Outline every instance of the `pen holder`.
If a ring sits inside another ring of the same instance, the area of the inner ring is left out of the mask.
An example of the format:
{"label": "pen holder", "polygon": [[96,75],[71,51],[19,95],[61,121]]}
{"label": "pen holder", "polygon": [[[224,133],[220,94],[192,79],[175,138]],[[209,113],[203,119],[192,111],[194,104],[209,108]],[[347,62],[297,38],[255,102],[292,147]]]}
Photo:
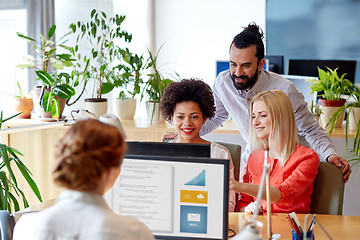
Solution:
{"label": "pen holder", "polygon": [[[292,240],[303,240],[303,234],[297,233],[293,230],[292,231]],[[309,231],[305,234],[307,235],[306,238],[308,240],[314,240],[314,236],[313,231]]]}

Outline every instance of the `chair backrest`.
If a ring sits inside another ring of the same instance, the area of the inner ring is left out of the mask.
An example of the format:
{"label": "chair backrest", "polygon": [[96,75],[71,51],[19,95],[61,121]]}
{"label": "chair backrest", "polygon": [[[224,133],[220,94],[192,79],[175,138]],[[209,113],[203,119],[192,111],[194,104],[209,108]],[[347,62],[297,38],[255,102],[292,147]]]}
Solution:
{"label": "chair backrest", "polygon": [[239,181],[240,166],[241,158],[241,146],[236,144],[227,143],[221,142],[217,142],[217,143],[222,145],[228,149],[230,153],[233,162],[234,168],[234,172],[235,180]]}
{"label": "chair backrest", "polygon": [[323,214],[336,215],[342,215],[343,204],[344,188],[344,182],[343,178],[342,170],[335,165],[325,162],[320,162],[318,173],[314,182],[314,186],[313,193],[311,197],[311,213]]}
{"label": "chair backrest", "polygon": [[0,210],[0,239],[3,240],[11,240],[13,235],[13,231],[15,223],[14,218],[10,215],[9,211],[5,210]]}

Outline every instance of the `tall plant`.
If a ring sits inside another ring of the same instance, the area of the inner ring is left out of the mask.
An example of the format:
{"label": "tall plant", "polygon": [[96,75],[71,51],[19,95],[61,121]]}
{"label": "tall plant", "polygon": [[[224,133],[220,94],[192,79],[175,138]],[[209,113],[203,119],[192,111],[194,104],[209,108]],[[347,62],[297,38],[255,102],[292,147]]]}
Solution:
{"label": "tall plant", "polygon": [[[0,144],[0,186],[1,184],[0,193],[0,210],[7,210],[12,212],[12,210],[16,211],[20,211],[20,205],[15,195],[15,194],[22,199],[24,208],[29,207],[28,202],[24,193],[18,186],[16,177],[12,168],[11,163],[15,164],[31,188],[33,192],[40,201],[42,201],[41,195],[39,190],[37,186],[32,177],[32,173],[19,158],[18,155],[23,156],[19,151],[4,144]],[[1,110],[0,117],[0,130],[3,123],[15,117],[21,113],[19,113],[3,120],[3,113]],[[7,172],[10,176],[8,178]]]}
{"label": "tall plant", "polygon": [[[147,74],[148,78],[142,91],[141,98],[148,95],[149,101],[157,102],[161,102],[160,101],[163,95],[164,91],[165,88],[177,78],[175,76],[173,80],[169,78],[165,77],[164,73],[159,69],[158,62],[157,63],[159,53],[163,45],[158,49],[156,55],[153,55],[149,49],[147,49],[148,51],[149,56],[147,60],[147,64],[146,68],[151,69],[151,73]],[[177,73],[174,74],[178,77]]]}
{"label": "tall plant", "polygon": [[[73,56],[79,61],[74,66],[74,71],[77,75],[81,75],[86,84],[91,79],[95,80],[92,96],[94,98],[102,99],[102,94],[110,92],[114,86],[113,82],[115,80],[121,65],[113,63],[119,55],[121,48],[116,45],[115,41],[123,39],[127,43],[131,42],[132,38],[131,34],[121,28],[122,23],[125,19],[125,16],[117,14],[113,17],[108,18],[104,12],[93,9],[90,15],[90,21],[72,23],[69,27],[76,36],[76,45],[71,49]],[[89,44],[89,48],[80,44],[82,40],[86,40],[86,44]]]}
{"label": "tall plant", "polygon": [[[41,41],[39,42],[34,39],[24,35],[18,32],[17,35],[21,38],[27,40],[31,46],[35,49],[36,55],[34,56],[27,56],[27,62],[23,64],[17,65],[17,67],[24,68],[33,68],[38,78],[37,79],[40,83],[42,88],[39,103],[45,112],[51,112],[52,117],[55,119],[59,119],[60,115],[60,107],[59,100],[55,99],[55,95],[68,100],[76,94],[74,88],[80,83],[77,81],[72,81],[72,77],[66,72],[61,72],[65,67],[69,67],[73,65],[71,55],[70,53],[63,53],[59,54],[55,52],[60,48],[64,49],[66,51],[72,49],[64,44],[67,42],[66,38],[70,33],[70,32],[66,34],[57,41],[50,40],[55,35],[56,25],[52,25],[48,31],[47,38],[41,34]],[[45,88],[50,88],[50,91],[46,92]]]}

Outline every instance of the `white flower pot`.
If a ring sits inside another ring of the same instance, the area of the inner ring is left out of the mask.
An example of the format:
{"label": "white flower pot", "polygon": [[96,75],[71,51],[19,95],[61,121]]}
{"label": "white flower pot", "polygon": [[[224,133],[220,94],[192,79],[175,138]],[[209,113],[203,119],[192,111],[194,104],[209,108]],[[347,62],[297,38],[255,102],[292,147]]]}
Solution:
{"label": "white flower pot", "polygon": [[108,104],[107,99],[85,99],[85,109],[92,113],[98,118],[102,115],[107,113],[107,108]]}
{"label": "white flower pot", "polygon": [[132,120],[134,117],[136,110],[136,103],[137,105],[136,99],[125,99],[123,100],[118,98],[116,99],[115,100],[115,112],[118,117],[122,120]]}
{"label": "white flower pot", "polygon": [[355,107],[353,108],[352,108],[349,114],[349,125],[348,125],[350,130],[355,130],[357,129],[357,125],[360,119],[360,107]]}
{"label": "white flower pot", "polygon": [[[331,117],[331,115],[339,109],[339,107],[335,107],[325,106],[320,105],[320,110],[321,108],[322,114],[319,116],[322,124],[324,128],[329,121]],[[344,119],[345,115],[345,111],[343,111],[340,115],[335,125],[336,128],[340,128],[342,127],[342,123]]]}
{"label": "white flower pot", "polygon": [[162,117],[160,113],[160,103],[156,102],[156,103],[149,101],[147,101],[146,104],[147,115],[150,122],[153,123],[164,123],[164,119]]}

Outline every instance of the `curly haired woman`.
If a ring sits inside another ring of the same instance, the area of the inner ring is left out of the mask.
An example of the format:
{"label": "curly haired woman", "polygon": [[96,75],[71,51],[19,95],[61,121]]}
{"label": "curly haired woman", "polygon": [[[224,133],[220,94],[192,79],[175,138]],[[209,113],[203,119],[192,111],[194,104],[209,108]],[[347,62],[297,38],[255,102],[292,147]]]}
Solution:
{"label": "curly haired woman", "polygon": [[[230,153],[227,148],[214,142],[210,142],[200,137],[199,132],[206,119],[214,117],[215,107],[213,95],[211,88],[203,81],[195,79],[184,79],[179,82],[173,82],[165,89],[163,97],[160,103],[160,108],[162,116],[168,121],[174,125],[177,135],[172,141],[176,143],[189,143],[210,144],[211,154],[211,158],[225,159],[229,159],[229,179],[234,179],[234,168]],[[229,211],[234,211],[235,205],[235,191],[229,191]]]}

